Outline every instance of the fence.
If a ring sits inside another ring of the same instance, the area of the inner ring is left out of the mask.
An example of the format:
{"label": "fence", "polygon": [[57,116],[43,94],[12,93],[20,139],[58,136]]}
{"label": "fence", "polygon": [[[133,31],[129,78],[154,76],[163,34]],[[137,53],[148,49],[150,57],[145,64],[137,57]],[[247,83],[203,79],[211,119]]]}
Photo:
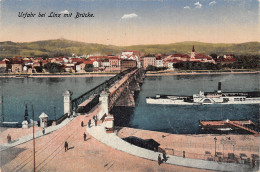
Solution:
{"label": "fence", "polygon": [[[194,143],[189,143],[177,142],[173,142],[170,147],[179,147],[192,148],[196,148],[211,149],[215,149],[215,145],[213,144]],[[224,150],[230,150],[243,151],[254,152],[258,152],[259,150],[259,146],[255,146],[251,145],[241,146],[234,144],[224,144]],[[218,150],[223,150],[223,144],[219,143],[217,143],[216,148]]]}
{"label": "fence", "polygon": [[215,161],[220,162],[233,163],[246,164],[246,165],[254,167],[257,166],[259,167],[259,156],[255,154],[251,154],[253,155],[250,157],[245,156],[245,154],[236,155],[232,153],[228,153],[224,155],[220,152],[216,152],[216,156],[214,152],[213,156],[210,152],[206,151],[205,150],[205,154],[189,153],[191,152],[175,150],[174,148],[165,148],[165,151],[167,155],[177,156],[180,157],[192,159],[199,159],[209,161]]}

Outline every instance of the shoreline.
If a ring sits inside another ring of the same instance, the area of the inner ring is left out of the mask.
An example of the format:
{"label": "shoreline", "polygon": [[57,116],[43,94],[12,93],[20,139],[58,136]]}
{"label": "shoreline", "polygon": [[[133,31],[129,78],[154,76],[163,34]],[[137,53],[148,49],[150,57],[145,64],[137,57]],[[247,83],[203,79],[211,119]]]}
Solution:
{"label": "shoreline", "polygon": [[179,75],[214,75],[229,74],[259,74],[260,72],[258,71],[254,71],[250,72],[248,71],[246,72],[206,72],[196,73],[198,72],[184,73],[181,72],[177,73],[169,73],[171,72],[165,73],[146,73],[146,76],[164,76]]}
{"label": "shoreline", "polygon": [[[47,77],[53,78],[57,78],[62,77],[60,78],[71,77],[105,77],[114,76],[118,73],[92,73],[74,74],[33,74],[28,74],[24,73],[26,74],[18,74],[16,75],[14,74],[0,75],[0,78],[49,78]],[[260,74],[260,71],[248,71],[244,72],[187,72],[178,72],[174,73],[172,72],[168,72],[158,73],[160,72],[152,73],[147,73],[144,75],[149,76],[165,76],[184,75],[216,75],[235,74]]]}

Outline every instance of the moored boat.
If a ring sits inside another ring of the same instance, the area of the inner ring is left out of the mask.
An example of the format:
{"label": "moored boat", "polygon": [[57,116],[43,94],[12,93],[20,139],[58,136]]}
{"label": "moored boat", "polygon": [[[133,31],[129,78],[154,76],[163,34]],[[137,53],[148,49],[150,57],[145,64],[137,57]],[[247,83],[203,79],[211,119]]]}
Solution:
{"label": "moored boat", "polygon": [[187,96],[167,95],[157,95],[154,97],[147,97],[145,101],[149,104],[163,104],[184,105],[195,105],[216,104],[260,104],[260,92],[222,92],[221,89],[221,82],[219,82],[218,87],[218,91],[214,92],[204,92],[200,91],[199,94],[193,94],[193,96]]}

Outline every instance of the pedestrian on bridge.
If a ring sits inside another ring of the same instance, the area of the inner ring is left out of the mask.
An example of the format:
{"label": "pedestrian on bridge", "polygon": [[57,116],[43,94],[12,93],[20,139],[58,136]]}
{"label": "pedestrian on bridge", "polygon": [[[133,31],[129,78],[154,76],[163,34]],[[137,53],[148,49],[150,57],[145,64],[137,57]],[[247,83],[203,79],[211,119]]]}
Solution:
{"label": "pedestrian on bridge", "polygon": [[91,118],[88,122],[88,126],[90,129],[91,122]]}
{"label": "pedestrian on bridge", "polygon": [[66,140],[64,145],[65,149],[65,153],[68,149],[68,142]]}
{"label": "pedestrian on bridge", "polygon": [[86,133],[84,131],[83,138],[84,136],[84,141],[86,141],[86,137],[87,137]]}
{"label": "pedestrian on bridge", "polygon": [[11,143],[11,137],[9,133],[7,136],[7,139],[8,143]]}
{"label": "pedestrian on bridge", "polygon": [[84,126],[84,122],[82,120],[81,125],[82,128]]}
{"label": "pedestrian on bridge", "polygon": [[160,165],[162,163],[161,154],[159,154],[158,159],[158,165]]}
{"label": "pedestrian on bridge", "polygon": [[163,152],[163,161],[167,162],[165,161],[167,161],[167,157],[165,152]]}

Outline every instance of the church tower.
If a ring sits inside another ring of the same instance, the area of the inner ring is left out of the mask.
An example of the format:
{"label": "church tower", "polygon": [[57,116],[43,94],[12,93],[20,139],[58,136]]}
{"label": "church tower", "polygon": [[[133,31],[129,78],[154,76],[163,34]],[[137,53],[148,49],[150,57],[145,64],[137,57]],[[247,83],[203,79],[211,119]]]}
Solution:
{"label": "church tower", "polygon": [[195,51],[194,44],[193,46],[191,54],[191,58],[190,56],[191,59],[195,59],[196,52]]}

